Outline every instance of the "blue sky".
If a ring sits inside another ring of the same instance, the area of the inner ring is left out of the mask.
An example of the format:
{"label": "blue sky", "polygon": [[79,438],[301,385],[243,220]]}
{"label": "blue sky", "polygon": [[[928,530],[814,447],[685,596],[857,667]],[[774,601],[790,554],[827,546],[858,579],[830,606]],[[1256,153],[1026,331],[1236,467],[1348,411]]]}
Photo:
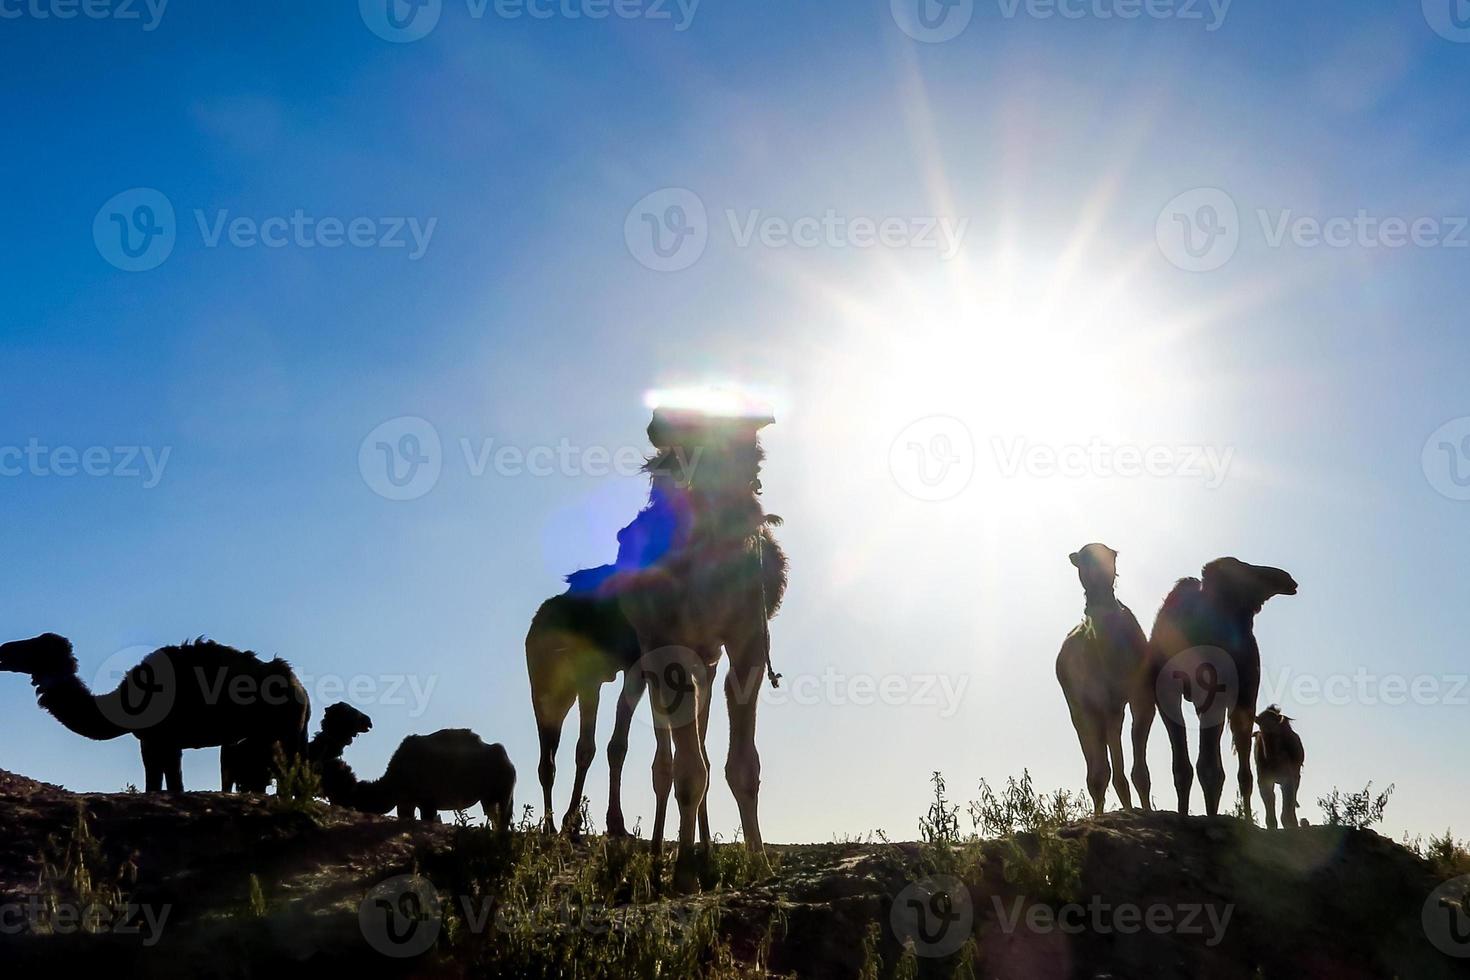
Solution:
{"label": "blue sky", "polygon": [[[446,0],[432,32],[403,44],[382,39],[357,4],[167,4],[160,19],[56,18],[49,2],[0,3],[0,78],[7,91],[0,448],[97,449],[96,476],[26,461],[0,475],[6,639],[55,630],[73,638],[87,676],[117,652],[200,634],[292,660],[326,705],[351,680],[378,727],[348,754],[360,772],[376,773],[403,734],[465,725],[509,746],[527,803],[539,797],[521,641],[532,612],[570,570],[605,562],[646,489],[637,475],[596,475],[598,453],[642,452],[647,391],[721,381],[754,389],[776,405],[765,494],[792,558],[792,590],[772,633],[789,692],[760,709],[767,839],[810,841],[873,830],[912,835],[930,770],[944,770],[957,797],[1028,766],[1041,786],[1081,786],[1082,764],[1052,672],[1055,653],[1083,603],[1067,553],[1098,539],[1122,552],[1120,594],[1147,624],[1172,581],[1223,553],[1290,569],[1303,592],[1270,604],[1258,624],[1268,674],[1308,746],[1304,796],[1396,782],[1390,832],[1442,830],[1470,805],[1457,753],[1470,722],[1463,566],[1470,507],[1454,477],[1470,472],[1466,392],[1470,45],[1436,2],[1235,4],[1157,4],[1160,16],[1112,17],[1127,1],[1067,6],[1077,17],[977,0],[962,33],[938,44],[912,39],[889,3],[702,2],[691,15],[572,18],[581,0],[534,19]],[[90,791],[142,781],[134,743],[87,744],[40,715],[22,678],[0,684],[8,738],[0,766]],[[439,440],[438,479],[415,500],[386,500],[369,433],[424,433]],[[173,211],[172,251],[148,271],[126,271],[104,231],[161,196]],[[663,272],[638,229],[668,221],[675,202],[702,233]],[[629,811],[650,825],[651,733],[639,724],[626,778]],[[240,244],[297,212],[316,231],[277,247]],[[322,247],[322,220],[407,244]],[[958,467],[953,483],[926,483],[910,444]],[[217,786],[213,751],[188,755],[189,786]],[[1170,796],[1163,726],[1151,743],[1157,800]],[[718,775],[711,796],[715,827],[729,834],[738,821]],[[537,476],[495,449],[568,458]],[[1424,677],[1436,693],[1394,705],[1393,683]],[[1421,244],[1385,245],[1385,219],[1419,227]],[[1152,474],[1118,476],[1130,453],[1159,452]],[[1344,245],[1320,244],[1312,228],[1346,218]],[[864,248],[862,225],[889,221],[893,240]],[[599,815],[607,797],[600,759],[587,789]],[[1362,677],[1343,698],[1300,687]],[[1193,464],[1208,450],[1229,464],[1216,480]],[[960,239],[952,253],[928,245],[947,226]],[[569,791],[570,730],[557,805]],[[725,751],[719,705],[710,754]]]}

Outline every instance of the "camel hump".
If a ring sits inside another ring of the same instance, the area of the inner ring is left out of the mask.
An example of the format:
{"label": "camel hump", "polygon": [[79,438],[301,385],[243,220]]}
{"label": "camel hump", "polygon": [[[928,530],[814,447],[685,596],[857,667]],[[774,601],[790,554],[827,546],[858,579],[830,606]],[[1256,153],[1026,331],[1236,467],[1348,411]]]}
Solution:
{"label": "camel hump", "polygon": [[1179,580],[1165,599],[1160,613],[1171,613],[1184,611],[1190,608],[1198,599],[1202,591],[1202,583],[1200,579],[1192,577],[1187,577]]}
{"label": "camel hump", "polygon": [[617,571],[616,565],[604,565],[596,568],[579,570],[566,576],[565,580],[569,587],[568,591],[573,594],[592,594],[598,592],[602,587]]}
{"label": "camel hump", "polygon": [[420,747],[439,752],[474,752],[483,751],[486,747],[481,737],[471,730],[465,729],[444,729],[428,735],[411,735],[404,738],[403,749],[411,746]]}

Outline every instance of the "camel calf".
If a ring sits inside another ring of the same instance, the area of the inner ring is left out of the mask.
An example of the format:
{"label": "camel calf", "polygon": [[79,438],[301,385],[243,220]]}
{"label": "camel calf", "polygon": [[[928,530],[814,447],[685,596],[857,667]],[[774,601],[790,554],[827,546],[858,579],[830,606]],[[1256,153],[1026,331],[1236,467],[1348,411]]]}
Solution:
{"label": "camel calf", "polygon": [[1299,826],[1296,812],[1297,798],[1305,756],[1301,740],[1291,727],[1291,719],[1283,714],[1277,706],[1273,705],[1257,716],[1256,721],[1261,729],[1254,734],[1254,755],[1259,789],[1265,806],[1268,829],[1277,829],[1275,787],[1279,784],[1282,789],[1281,824],[1289,828]]}

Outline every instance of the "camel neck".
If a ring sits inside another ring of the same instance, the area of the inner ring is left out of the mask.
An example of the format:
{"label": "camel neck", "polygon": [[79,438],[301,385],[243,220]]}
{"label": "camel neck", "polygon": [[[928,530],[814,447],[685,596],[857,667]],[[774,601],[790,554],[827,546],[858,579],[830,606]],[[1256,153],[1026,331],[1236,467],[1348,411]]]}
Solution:
{"label": "camel neck", "polygon": [[1120,605],[1112,588],[1085,589],[1085,612],[1089,615],[1113,612],[1117,610]]}
{"label": "camel neck", "polygon": [[81,679],[74,674],[52,674],[33,678],[39,705],[70,730],[86,738],[101,741],[114,739],[128,732],[101,709],[97,700]]}

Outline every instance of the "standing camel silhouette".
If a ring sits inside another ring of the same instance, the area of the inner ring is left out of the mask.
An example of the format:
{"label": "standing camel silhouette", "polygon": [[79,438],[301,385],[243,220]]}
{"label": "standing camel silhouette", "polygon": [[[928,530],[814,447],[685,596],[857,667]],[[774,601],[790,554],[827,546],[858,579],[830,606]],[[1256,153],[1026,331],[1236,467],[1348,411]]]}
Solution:
{"label": "standing camel silhouette", "polygon": [[707,849],[709,838],[706,798],[710,769],[705,744],[713,686],[722,648],[731,658],[726,688],[730,733],[725,775],[737,803],[746,847],[762,863],[765,857],[758,817],[760,762],[755,739],[758,696],[764,679],[780,680],[771,666],[769,620],[778,609],[786,587],[787,562],[771,531],[781,520],[765,513],[760,503],[761,429],[775,420],[767,414],[717,415],[660,407],[647,430],[656,454],[645,467],[651,478],[650,503],[620,535],[620,542],[639,542],[640,567],[617,571],[609,582],[638,638],[642,655],[636,668],[649,686],[656,734],[654,851],[661,853],[669,792],[674,792],[680,819],[674,885],[688,891],[697,885],[694,845],[695,824]]}
{"label": "standing camel silhouette", "polygon": [[633,713],[643,692],[643,676],[632,668],[640,656],[638,636],[620,608],[617,596],[604,588],[618,566],[605,566],[568,575],[569,591],[545,601],[534,616],[525,641],[527,666],[540,746],[539,778],[544,795],[544,830],[555,833],[552,793],[556,772],[556,756],[565,720],[574,702],[579,705],[580,732],[576,748],[576,771],[571,799],[562,824],[563,832],[576,833],[580,828],[580,808],[586,776],[596,753],[596,727],[601,688],[625,672],[624,697],[619,700],[613,737],[607,750],[610,769],[607,831],[610,836],[627,835],[620,800],[621,775]]}
{"label": "standing camel silhouette", "polygon": [[222,746],[224,779],[246,790],[263,792],[270,780],[269,764],[278,748],[289,758],[305,752],[309,702],[307,693],[284,660],[262,661],[255,656],[205,639],[155,650],[129,671],[114,691],[94,695],[80,677],[70,641],[53,633],[0,645],[0,671],[29,674],[40,705],[71,731],[99,742],[133,734],[140,742],[147,791],[182,791],[182,749]]}
{"label": "standing camel silhouette", "polygon": [[1125,708],[1132,711],[1133,780],[1144,810],[1151,809],[1147,743],[1156,708],[1154,681],[1148,669],[1148,649],[1146,637],[1133,613],[1115,595],[1117,552],[1103,544],[1089,544],[1069,557],[1080,578],[1086,598],[1083,622],[1067,636],[1056,661],[1056,670],[1086,762],[1088,790],[1093,800],[1095,814],[1102,815],[1109,776],[1124,809],[1133,807],[1124,766],[1122,736]]}
{"label": "standing camel silhouette", "polygon": [[1297,595],[1299,585],[1282,569],[1247,564],[1234,558],[1219,558],[1204,567],[1201,578],[1182,578],[1161,605],[1150,640],[1150,659],[1161,711],[1171,744],[1174,781],[1180,813],[1189,813],[1189,801],[1195,769],[1190,764],[1183,703],[1192,703],[1201,726],[1197,768],[1207,814],[1217,815],[1226,775],[1220,748],[1225,724],[1229,724],[1238,761],[1238,782],[1241,798],[1248,807],[1252,796],[1251,754],[1261,676],[1260,650],[1254,632],[1254,620],[1270,597]]}
{"label": "standing camel silhouette", "polygon": [[575,829],[584,778],[595,753],[596,710],[601,686],[625,673],[614,734],[609,746],[609,833],[625,833],[619,790],[629,725],[639,701],[652,685],[656,752],[653,770],[656,805],[653,839],[656,852],[662,848],[670,791],[680,806],[680,843],[675,876],[681,888],[692,887],[695,878],[693,842],[696,821],[702,843],[710,842],[706,800],[709,764],[705,746],[713,686],[722,649],[730,655],[731,673],[725,688],[732,732],[725,774],[737,801],[747,848],[764,855],[757,813],[760,765],[755,743],[756,702],[764,677],[771,676],[768,621],[779,607],[786,585],[786,559],[770,529],[780,523],[760,506],[761,429],[774,420],[766,414],[713,414],[661,407],[647,429],[656,453],[645,466],[651,485],[648,505],[619,534],[617,563],[569,575],[569,591],[544,603],[527,636],[527,661],[541,745],[540,777],[545,798],[545,827],[553,830],[551,790],[561,727],[573,702],[579,703],[582,725],[577,747],[577,773],[563,829]]}

